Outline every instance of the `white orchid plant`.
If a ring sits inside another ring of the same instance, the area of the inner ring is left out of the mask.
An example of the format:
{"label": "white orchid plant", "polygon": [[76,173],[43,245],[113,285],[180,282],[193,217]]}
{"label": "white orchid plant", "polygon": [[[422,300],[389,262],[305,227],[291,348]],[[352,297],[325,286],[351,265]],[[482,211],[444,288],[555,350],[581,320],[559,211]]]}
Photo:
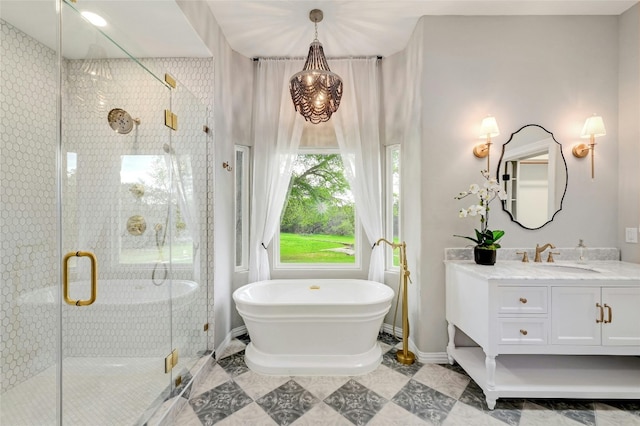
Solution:
{"label": "white orchid plant", "polygon": [[485,180],[484,185],[471,184],[468,191],[464,191],[460,193],[454,198],[459,200],[471,196],[476,196],[479,200],[477,204],[473,204],[467,208],[460,209],[459,214],[459,218],[474,217],[480,217],[480,230],[475,229],[476,238],[458,235],[453,236],[464,238],[472,241],[476,243],[477,247],[490,250],[495,250],[501,247],[498,241],[504,235],[504,231],[500,230],[490,230],[488,227],[490,204],[495,198],[506,201],[507,195],[495,178],[491,178],[487,170],[482,170],[481,173]]}

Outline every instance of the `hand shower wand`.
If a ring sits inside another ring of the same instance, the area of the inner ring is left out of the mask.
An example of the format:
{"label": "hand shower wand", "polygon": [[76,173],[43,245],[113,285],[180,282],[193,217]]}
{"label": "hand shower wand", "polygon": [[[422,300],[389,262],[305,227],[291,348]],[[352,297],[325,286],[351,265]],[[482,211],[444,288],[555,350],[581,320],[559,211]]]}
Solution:
{"label": "hand shower wand", "polygon": [[400,250],[400,263],[401,269],[400,286],[400,290],[402,293],[402,325],[403,335],[402,339],[403,345],[402,351],[396,352],[396,358],[399,363],[408,365],[413,364],[415,360],[415,355],[408,348],[409,327],[408,314],[408,304],[407,287],[410,280],[410,273],[407,266],[406,253],[406,243],[393,243],[381,237],[375,244],[378,245],[383,242],[391,246],[392,250],[399,248]]}

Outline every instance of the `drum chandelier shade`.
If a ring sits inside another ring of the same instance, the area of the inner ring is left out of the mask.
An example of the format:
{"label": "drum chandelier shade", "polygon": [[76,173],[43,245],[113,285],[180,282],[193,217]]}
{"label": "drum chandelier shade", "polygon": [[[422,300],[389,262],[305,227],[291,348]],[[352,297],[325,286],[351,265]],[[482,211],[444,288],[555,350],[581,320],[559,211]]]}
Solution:
{"label": "drum chandelier shade", "polygon": [[317,37],[317,23],[323,19],[323,14],[321,10],[315,9],[310,12],[309,17],[315,26],[315,37],[310,46],[308,55],[303,70],[293,75],[289,86],[292,99],[296,110],[308,121],[314,124],[328,121],[333,113],[338,110],[343,91],[342,79],[336,74],[331,72],[325,57],[322,46]]}

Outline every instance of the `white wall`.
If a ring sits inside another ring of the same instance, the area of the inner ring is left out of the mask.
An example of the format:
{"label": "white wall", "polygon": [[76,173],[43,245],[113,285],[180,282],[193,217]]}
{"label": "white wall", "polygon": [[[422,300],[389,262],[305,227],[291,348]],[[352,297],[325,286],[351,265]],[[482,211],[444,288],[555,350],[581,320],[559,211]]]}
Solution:
{"label": "white wall", "polygon": [[[487,114],[496,115],[502,134],[494,139],[492,169],[497,165],[501,145],[509,139],[510,134],[526,124],[539,124],[549,130],[562,145],[569,171],[568,188],[562,210],[551,223],[538,230],[526,230],[511,222],[496,202],[493,208],[489,227],[506,230],[503,247],[535,247],[536,243],[552,242],[559,247],[574,247],[580,238],[592,247],[618,247],[618,230],[618,20],[616,16],[474,17],[443,17],[429,16],[421,19],[406,51],[420,51],[420,73],[419,88],[411,89],[411,77],[404,79],[404,87],[385,88],[385,94],[396,113],[387,115],[387,137],[398,139],[397,133],[419,130],[422,136],[417,139],[407,138],[404,147],[409,169],[420,169],[420,177],[403,181],[404,186],[419,187],[421,237],[417,250],[420,273],[414,276],[419,288],[414,305],[410,302],[414,341],[421,352],[443,352],[446,344],[446,329],[444,317],[444,280],[443,249],[447,247],[464,247],[467,241],[456,238],[452,234],[470,235],[479,224],[477,220],[457,218],[457,212],[463,204],[452,197],[473,182],[481,183],[480,170],[486,166],[486,159],[476,159],[471,152],[478,139],[480,120]],[[589,162],[572,156],[571,147],[578,142],[584,120],[594,112],[602,115],[607,126],[607,136],[597,139],[596,180],[590,180]],[[420,124],[410,123],[398,130],[398,103],[406,102],[397,94],[417,92],[421,94]],[[386,75],[399,74],[409,63],[405,52],[385,59]],[[406,222],[403,230],[405,237],[415,232]]]}
{"label": "white wall", "polygon": [[214,56],[214,112],[214,160],[209,166],[214,168],[214,214],[213,221],[214,249],[209,261],[214,265],[214,348],[218,348],[231,331],[232,318],[235,314],[235,306],[231,298],[234,266],[234,246],[235,234],[233,174],[222,168],[223,161],[232,163],[235,157],[234,144],[248,144],[251,139],[251,113],[253,81],[252,65],[251,60],[232,51],[208,6],[203,2],[179,1],[178,4]]}
{"label": "white wall", "polygon": [[618,235],[619,243],[622,253],[622,261],[640,262],[640,244],[625,243],[625,227],[640,227],[640,4],[637,4],[619,17],[619,154],[619,185]]}

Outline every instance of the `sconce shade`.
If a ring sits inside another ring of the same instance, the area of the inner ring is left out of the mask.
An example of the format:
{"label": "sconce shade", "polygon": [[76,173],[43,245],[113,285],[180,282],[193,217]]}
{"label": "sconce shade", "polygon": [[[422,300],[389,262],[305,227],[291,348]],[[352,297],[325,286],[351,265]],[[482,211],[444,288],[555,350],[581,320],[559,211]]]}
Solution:
{"label": "sconce shade", "polygon": [[582,130],[581,137],[582,138],[598,137],[606,135],[606,130],[603,121],[602,117],[594,115],[594,116],[588,118],[586,121]]}
{"label": "sconce shade", "polygon": [[487,136],[492,137],[498,136],[500,134],[496,119],[492,116],[488,116],[483,119],[481,126],[481,130],[479,138],[486,138]]}
{"label": "sconce shade", "polygon": [[296,110],[308,121],[314,124],[328,121],[333,113],[338,110],[343,91],[343,83],[341,78],[330,70],[324,54],[322,45],[317,38],[317,22],[321,21],[323,17],[321,10],[313,9],[309,16],[316,27],[316,37],[310,45],[309,52],[303,70],[295,74],[291,77],[289,86],[292,99]]}

